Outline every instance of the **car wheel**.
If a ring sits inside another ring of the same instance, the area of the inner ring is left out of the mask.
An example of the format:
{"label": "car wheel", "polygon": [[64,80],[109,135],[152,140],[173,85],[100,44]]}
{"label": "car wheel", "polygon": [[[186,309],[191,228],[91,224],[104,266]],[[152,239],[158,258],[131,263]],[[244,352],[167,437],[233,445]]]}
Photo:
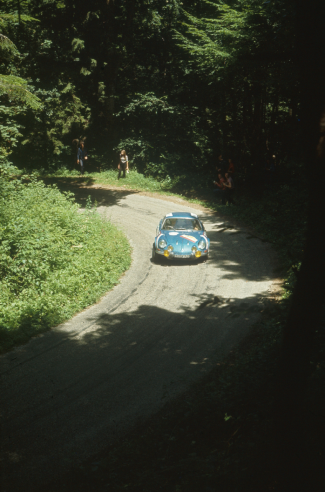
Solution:
{"label": "car wheel", "polygon": [[151,256],[152,262],[157,263],[158,258],[158,254],[157,256],[155,249],[155,245],[153,243],[152,252],[152,258]]}

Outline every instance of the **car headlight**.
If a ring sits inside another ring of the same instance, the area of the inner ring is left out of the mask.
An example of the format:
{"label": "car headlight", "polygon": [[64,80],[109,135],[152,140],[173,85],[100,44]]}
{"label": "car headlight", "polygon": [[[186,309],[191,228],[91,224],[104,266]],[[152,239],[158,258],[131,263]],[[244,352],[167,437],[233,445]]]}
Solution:
{"label": "car headlight", "polygon": [[203,250],[204,249],[206,248],[206,244],[205,240],[200,240],[198,244],[198,248]]}
{"label": "car headlight", "polygon": [[192,253],[195,253],[197,250],[196,246],[193,246],[191,249]]}
{"label": "car headlight", "polygon": [[169,245],[167,249],[168,249],[169,252],[172,252],[173,250],[173,246],[171,245]]}
{"label": "car headlight", "polygon": [[160,239],[158,242],[159,249],[160,248],[165,248],[167,245],[167,243],[165,239]]}

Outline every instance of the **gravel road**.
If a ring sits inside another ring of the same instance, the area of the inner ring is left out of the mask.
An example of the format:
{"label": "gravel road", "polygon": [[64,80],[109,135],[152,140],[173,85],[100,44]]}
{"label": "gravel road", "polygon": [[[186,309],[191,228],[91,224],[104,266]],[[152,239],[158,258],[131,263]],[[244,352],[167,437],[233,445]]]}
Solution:
{"label": "gravel road", "polygon": [[[257,319],[272,286],[273,270],[269,247],[243,229],[226,224],[214,214],[196,210],[184,201],[177,204],[137,193],[108,190],[91,190],[92,195],[99,201],[99,211],[122,229],[126,234],[133,248],[133,263],[129,271],[122,277],[121,282],[98,303],[58,327],[1,357],[1,402],[2,492],[14,492],[31,490],[100,450],[119,437],[138,419],[143,419],[162,407],[167,400],[179,394],[223,357],[248,332],[249,328]],[[173,211],[192,211],[198,214],[204,223],[211,241],[211,254],[208,262],[168,262],[154,265],[150,259],[153,240],[156,228],[163,215]]]}

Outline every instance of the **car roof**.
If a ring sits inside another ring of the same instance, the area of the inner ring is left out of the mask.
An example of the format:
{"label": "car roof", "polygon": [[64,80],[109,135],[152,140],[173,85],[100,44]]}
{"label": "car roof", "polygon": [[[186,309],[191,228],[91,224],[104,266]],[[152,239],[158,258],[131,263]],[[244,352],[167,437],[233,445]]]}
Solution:
{"label": "car roof", "polygon": [[184,212],[174,212],[166,215],[165,218],[198,218],[196,214],[192,213]]}

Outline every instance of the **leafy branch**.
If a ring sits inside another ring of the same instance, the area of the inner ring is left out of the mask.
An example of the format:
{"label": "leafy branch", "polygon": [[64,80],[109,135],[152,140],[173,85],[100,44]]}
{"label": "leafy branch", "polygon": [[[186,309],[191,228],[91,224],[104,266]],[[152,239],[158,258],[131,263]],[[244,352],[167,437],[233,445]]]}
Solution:
{"label": "leafy branch", "polygon": [[40,109],[41,103],[40,99],[29,91],[27,89],[27,81],[19,77],[11,75],[0,75],[0,94],[4,94],[8,96],[12,100],[18,100],[24,103],[33,109]]}

